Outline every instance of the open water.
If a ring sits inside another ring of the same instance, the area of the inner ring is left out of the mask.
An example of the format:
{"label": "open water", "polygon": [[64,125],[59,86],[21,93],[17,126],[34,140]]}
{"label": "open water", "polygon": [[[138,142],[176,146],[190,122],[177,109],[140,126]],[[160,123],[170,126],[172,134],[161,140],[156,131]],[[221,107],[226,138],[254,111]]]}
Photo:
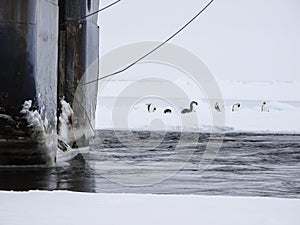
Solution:
{"label": "open water", "polygon": [[209,140],[209,134],[185,134],[183,139],[180,133],[171,132],[165,133],[134,132],[134,134],[124,131],[97,131],[90,147],[90,153],[78,156],[70,161],[50,168],[42,167],[0,167],[0,190],[14,190],[18,191],[37,190],[66,190],[88,192],[115,193],[141,193],[219,195],[242,196],[262,196],[292,198],[300,198],[300,134],[266,134],[244,133],[229,133],[225,135],[222,145],[218,153],[205,171],[199,171],[199,165],[204,154]]}

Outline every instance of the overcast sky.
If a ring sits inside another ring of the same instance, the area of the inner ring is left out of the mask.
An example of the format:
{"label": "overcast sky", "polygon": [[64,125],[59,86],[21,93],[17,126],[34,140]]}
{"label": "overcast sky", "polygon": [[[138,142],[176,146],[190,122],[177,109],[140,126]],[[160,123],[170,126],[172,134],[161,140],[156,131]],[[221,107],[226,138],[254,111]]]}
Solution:
{"label": "overcast sky", "polygon": [[[275,80],[291,81],[300,80],[300,0],[216,0],[200,17],[178,36],[170,42],[179,45],[189,50],[195,54],[206,64],[217,79],[230,80],[254,80],[258,81]],[[102,13],[99,18],[101,33],[101,54],[107,53],[113,49],[123,45],[139,41],[163,41],[198,12],[208,1],[198,0],[181,1],[177,0],[122,0],[120,3]],[[100,5],[105,6],[114,0],[102,0]]]}

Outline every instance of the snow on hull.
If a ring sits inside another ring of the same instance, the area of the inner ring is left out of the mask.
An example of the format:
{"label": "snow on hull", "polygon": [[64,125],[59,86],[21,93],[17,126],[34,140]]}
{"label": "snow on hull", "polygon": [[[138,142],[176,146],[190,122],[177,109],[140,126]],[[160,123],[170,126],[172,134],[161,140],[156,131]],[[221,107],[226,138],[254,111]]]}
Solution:
{"label": "snow on hull", "polygon": [[71,120],[71,116],[73,115],[73,111],[69,103],[68,103],[63,99],[62,98],[60,102],[61,104],[61,114],[59,117],[59,129],[58,134],[64,141],[68,143],[71,142],[73,138],[71,134],[72,130],[72,126],[70,122]]}
{"label": "snow on hull", "polygon": [[32,99],[24,102],[22,110],[20,112],[20,117],[10,117],[10,116],[1,114],[0,121],[3,126],[4,133],[2,132],[0,136],[0,166],[6,166],[17,165],[21,166],[34,165],[53,165],[55,161],[56,150],[57,146],[56,138],[56,134],[53,133],[53,129],[50,129],[48,121],[46,117],[43,119],[38,110],[32,110]]}

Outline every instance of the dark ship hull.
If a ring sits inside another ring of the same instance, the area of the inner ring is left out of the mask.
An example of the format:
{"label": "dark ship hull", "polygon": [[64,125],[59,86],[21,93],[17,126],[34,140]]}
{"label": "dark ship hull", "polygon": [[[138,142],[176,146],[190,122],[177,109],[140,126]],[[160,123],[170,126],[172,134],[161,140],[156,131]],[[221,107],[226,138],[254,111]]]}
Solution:
{"label": "dark ship hull", "polygon": [[[95,79],[98,75],[98,63],[94,63],[98,60],[99,50],[99,29],[97,25],[97,15],[86,18],[82,18],[94,11],[98,10],[99,0],[67,0],[63,1],[55,0],[0,0],[0,79],[0,165],[51,165],[55,163],[57,147],[57,131],[59,127],[59,117],[61,113],[60,102],[61,97],[73,107],[78,108],[76,116],[69,121],[71,125],[69,132],[74,132],[73,127],[77,130],[83,130],[70,141],[69,145],[87,145],[90,135],[86,135],[84,127],[91,127],[94,121],[97,91],[97,84],[88,87],[80,86],[80,82],[84,83],[89,80]],[[93,69],[86,76],[86,72],[92,65]]]}

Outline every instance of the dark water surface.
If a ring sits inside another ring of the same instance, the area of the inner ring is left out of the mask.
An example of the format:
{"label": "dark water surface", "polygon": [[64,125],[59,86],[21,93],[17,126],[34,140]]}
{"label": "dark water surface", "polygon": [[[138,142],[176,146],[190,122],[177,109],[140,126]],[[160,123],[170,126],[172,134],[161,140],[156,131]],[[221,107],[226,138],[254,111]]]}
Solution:
{"label": "dark water surface", "polygon": [[[97,131],[95,139],[91,142],[91,150],[89,154],[81,155],[66,163],[51,168],[35,167],[0,167],[0,190],[14,190],[18,191],[35,190],[65,190],[89,192],[114,193],[142,193],[220,195],[247,196],[263,196],[293,198],[300,198],[300,135],[292,134],[270,134],[236,133],[226,134],[220,151],[209,167],[203,172],[199,173],[199,164],[203,156],[210,134],[187,134],[183,141],[180,133],[163,133],[135,132],[133,136],[126,132],[117,132],[117,137],[113,131]],[[181,152],[176,157],[176,151]],[[196,136],[198,141],[194,142]],[[194,153],[189,157],[190,153]]]}

